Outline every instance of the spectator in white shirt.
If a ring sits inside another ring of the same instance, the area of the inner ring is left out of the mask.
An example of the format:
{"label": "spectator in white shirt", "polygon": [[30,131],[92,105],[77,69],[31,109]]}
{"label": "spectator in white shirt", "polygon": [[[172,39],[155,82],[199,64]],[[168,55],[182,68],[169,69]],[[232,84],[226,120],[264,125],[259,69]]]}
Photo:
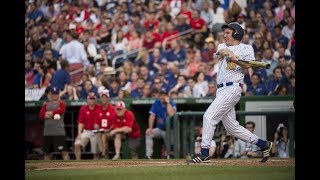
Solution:
{"label": "spectator in white shirt", "polygon": [[78,41],[78,34],[75,32],[67,31],[67,44],[63,45],[60,52],[62,56],[62,59],[64,59],[68,61],[70,66],[69,69],[70,74],[71,82],[73,85],[77,85],[80,81],[83,73],[84,71],[89,65],[90,64],[87,58],[87,55],[83,44]]}

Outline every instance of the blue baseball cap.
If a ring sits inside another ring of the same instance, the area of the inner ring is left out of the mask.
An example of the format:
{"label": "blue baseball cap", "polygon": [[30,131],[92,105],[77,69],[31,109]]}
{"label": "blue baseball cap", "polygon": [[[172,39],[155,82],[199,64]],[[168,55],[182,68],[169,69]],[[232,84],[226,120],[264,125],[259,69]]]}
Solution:
{"label": "blue baseball cap", "polygon": [[51,87],[50,92],[53,94],[59,94],[60,91],[58,87]]}

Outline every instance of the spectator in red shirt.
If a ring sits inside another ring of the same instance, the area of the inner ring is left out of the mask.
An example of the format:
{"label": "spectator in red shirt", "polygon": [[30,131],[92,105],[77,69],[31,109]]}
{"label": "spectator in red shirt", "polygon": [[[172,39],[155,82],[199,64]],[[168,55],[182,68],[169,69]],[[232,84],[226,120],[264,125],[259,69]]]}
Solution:
{"label": "spectator in red shirt", "polygon": [[[44,160],[51,160],[52,156],[51,151],[57,151],[61,152],[63,160],[68,160],[70,159],[65,139],[66,139],[66,132],[64,126],[64,116],[66,109],[66,105],[64,101],[60,100],[59,95],[59,87],[51,87],[49,95],[50,96],[49,100],[43,103],[39,116],[40,120],[44,120],[44,132],[43,130],[44,140],[43,148],[44,154]],[[54,149],[50,149],[52,145]]]}
{"label": "spectator in red shirt", "polygon": [[200,17],[200,12],[198,10],[194,10],[193,12],[192,10],[192,18],[190,20],[190,24],[193,29],[197,32],[205,33],[207,30],[206,26],[206,22]]}
{"label": "spectator in red shirt", "polygon": [[146,32],[143,38],[142,46],[147,49],[151,49],[155,46],[153,45],[159,40],[153,35],[152,30],[146,30]]}
{"label": "spectator in red shirt", "polygon": [[100,94],[101,106],[101,112],[100,112],[98,120],[101,134],[100,135],[100,149],[102,157],[106,158],[104,159],[109,159],[108,154],[109,150],[108,146],[109,148],[108,141],[109,143],[109,138],[108,134],[110,133],[112,125],[112,117],[114,117],[116,112],[114,106],[112,106],[109,102],[109,97],[110,97],[108,89],[104,89]]}
{"label": "spectator in red shirt", "polygon": [[159,22],[155,17],[155,12],[145,12],[146,21],[145,19],[144,24],[145,29],[154,28],[158,28],[159,26]]}
{"label": "spectator in red shirt", "polygon": [[99,114],[101,111],[101,106],[97,104],[96,103],[96,95],[92,92],[90,92],[87,97],[87,105],[83,105],[80,109],[79,111],[78,122],[78,134],[76,138],[75,145],[75,152],[76,160],[81,160],[81,148],[84,148],[83,149],[87,146],[89,141],[90,141],[91,152],[93,153],[93,158],[98,160],[98,156],[100,152],[99,149],[99,134],[97,133],[99,128],[98,121]]}
{"label": "spectator in red shirt", "polygon": [[114,141],[115,151],[116,153],[112,160],[115,160],[120,159],[120,151],[122,143],[122,140],[129,139],[129,147],[131,151],[131,155],[132,159],[138,159],[137,148],[139,147],[140,143],[140,128],[135,119],[134,115],[132,111],[126,109],[123,101],[119,101],[115,103],[116,115],[112,125],[113,126],[113,130],[109,133],[112,138],[114,135]]}

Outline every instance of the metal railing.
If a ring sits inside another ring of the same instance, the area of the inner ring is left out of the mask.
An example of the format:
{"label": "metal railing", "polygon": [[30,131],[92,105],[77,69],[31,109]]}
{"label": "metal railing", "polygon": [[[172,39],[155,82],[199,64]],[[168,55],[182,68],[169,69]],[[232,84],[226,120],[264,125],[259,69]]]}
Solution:
{"label": "metal railing", "polygon": [[162,50],[165,51],[166,49],[166,45],[168,40],[171,40],[181,36],[183,36],[194,31],[194,30],[195,29],[191,28],[189,29],[188,29],[177,34],[172,35],[164,39],[162,43]]}
{"label": "metal railing", "polygon": [[[174,130],[174,140],[173,145],[174,157],[175,159],[179,158],[180,140],[180,120],[182,124],[182,136],[181,134],[182,140],[182,148],[183,156],[187,156],[187,152],[193,152],[194,150],[195,134],[194,130],[195,118],[197,116],[203,116],[205,112],[199,111],[195,111],[193,112],[178,112],[171,116],[167,117],[166,122],[166,151],[167,159],[171,158],[170,157],[171,143],[171,130],[175,129]],[[294,158],[294,144],[295,134],[295,122],[294,120],[295,112],[292,108],[292,110],[272,111],[236,111],[236,115],[243,116],[252,115],[256,116],[267,115],[288,115],[288,119],[289,129],[288,133],[289,143],[289,156]],[[181,119],[180,116],[192,116],[192,118],[185,118]],[[190,143],[188,148],[187,139],[189,138]],[[189,137],[187,135],[187,130],[190,130]],[[170,127],[172,122],[170,121],[173,120],[173,128]],[[189,128],[187,122],[187,121],[189,121]]]}

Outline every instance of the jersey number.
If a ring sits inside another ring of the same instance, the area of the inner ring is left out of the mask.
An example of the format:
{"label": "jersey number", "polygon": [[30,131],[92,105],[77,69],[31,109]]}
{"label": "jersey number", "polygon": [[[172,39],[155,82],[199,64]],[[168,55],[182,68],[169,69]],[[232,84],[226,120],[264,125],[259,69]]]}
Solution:
{"label": "jersey number", "polygon": [[106,119],[102,119],[101,126],[103,127],[107,127],[107,120]]}
{"label": "jersey number", "polygon": [[230,61],[229,62],[228,60],[226,69],[229,70],[235,70],[236,68],[236,64]]}

